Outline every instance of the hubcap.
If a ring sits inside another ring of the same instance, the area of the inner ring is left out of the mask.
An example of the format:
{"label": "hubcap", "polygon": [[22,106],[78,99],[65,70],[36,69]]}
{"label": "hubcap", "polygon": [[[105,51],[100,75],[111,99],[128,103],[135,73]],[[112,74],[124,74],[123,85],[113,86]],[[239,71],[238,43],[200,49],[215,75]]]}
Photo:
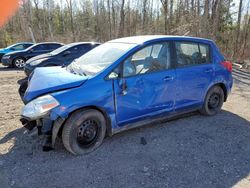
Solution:
{"label": "hubcap", "polygon": [[19,59],[15,60],[15,63],[16,67],[20,68],[24,67],[25,61],[22,59]]}
{"label": "hubcap", "polygon": [[213,93],[210,97],[209,99],[208,106],[210,109],[217,109],[219,107],[220,101],[220,95],[217,93]]}
{"label": "hubcap", "polygon": [[97,137],[98,131],[98,123],[94,120],[89,119],[89,120],[84,121],[78,128],[77,136],[77,140],[78,144],[82,147],[87,147],[95,141]]}

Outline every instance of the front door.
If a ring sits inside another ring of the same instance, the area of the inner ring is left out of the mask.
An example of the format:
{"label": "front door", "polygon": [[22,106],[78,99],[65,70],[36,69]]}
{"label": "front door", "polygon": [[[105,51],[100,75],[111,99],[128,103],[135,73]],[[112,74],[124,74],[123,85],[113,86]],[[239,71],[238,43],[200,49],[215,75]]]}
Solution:
{"label": "front door", "polygon": [[165,42],[163,43],[158,43],[144,47],[133,55],[125,60],[123,64],[122,78],[114,81],[114,90],[116,110],[116,117],[118,125],[121,126],[128,123],[132,123],[139,120],[143,120],[146,118],[152,118],[157,115],[164,113],[171,113],[174,109],[176,76],[175,71],[172,67],[172,62],[170,54],[170,43]]}

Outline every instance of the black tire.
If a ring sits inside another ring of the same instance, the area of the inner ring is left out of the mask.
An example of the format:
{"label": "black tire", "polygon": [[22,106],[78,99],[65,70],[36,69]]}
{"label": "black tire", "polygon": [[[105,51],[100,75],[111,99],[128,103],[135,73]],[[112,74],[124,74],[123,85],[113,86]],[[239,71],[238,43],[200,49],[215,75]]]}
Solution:
{"label": "black tire", "polygon": [[76,155],[80,155],[89,153],[93,151],[100,146],[105,136],[106,130],[106,121],[103,115],[99,111],[95,110],[77,110],[79,111],[74,112],[66,121],[63,128],[62,135],[62,140],[65,147],[68,151]]}
{"label": "black tire", "polygon": [[224,93],[221,87],[217,86],[214,86],[208,91],[206,96],[205,99],[202,109],[199,111],[204,115],[211,116],[215,115],[219,112],[220,112],[222,106],[225,98]]}
{"label": "black tire", "polygon": [[13,63],[13,67],[20,69],[22,69],[24,67],[25,63],[26,60],[24,58],[20,57],[14,59],[12,65]]}

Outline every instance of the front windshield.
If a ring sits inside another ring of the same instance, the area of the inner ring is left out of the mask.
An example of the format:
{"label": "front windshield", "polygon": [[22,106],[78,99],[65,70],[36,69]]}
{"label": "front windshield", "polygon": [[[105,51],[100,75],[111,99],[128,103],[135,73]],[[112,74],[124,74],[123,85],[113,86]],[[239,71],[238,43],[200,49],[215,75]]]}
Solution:
{"label": "front windshield", "polygon": [[114,62],[127,52],[129,50],[136,46],[136,44],[122,43],[115,43],[109,42],[101,45],[95,48],[82,56],[78,59],[76,60],[68,66],[68,69],[72,72],[85,75],[94,75],[103,70]]}
{"label": "front windshield", "polygon": [[56,49],[57,50],[55,50],[49,53],[52,55],[56,55],[66,50],[71,47],[73,46],[71,45],[65,45],[61,47]]}

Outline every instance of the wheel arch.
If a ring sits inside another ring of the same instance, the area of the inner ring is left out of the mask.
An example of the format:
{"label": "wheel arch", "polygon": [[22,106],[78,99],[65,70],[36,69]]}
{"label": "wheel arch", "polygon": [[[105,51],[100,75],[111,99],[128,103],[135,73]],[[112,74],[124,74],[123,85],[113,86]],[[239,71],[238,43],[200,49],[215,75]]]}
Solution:
{"label": "wheel arch", "polygon": [[[106,126],[107,130],[106,131],[106,135],[111,136],[112,134],[112,127],[111,120],[109,116],[105,110],[103,108],[95,106],[85,106],[83,107],[82,107],[75,109],[71,112],[68,114],[67,118],[77,111],[82,110],[96,110],[100,112],[101,112],[104,117],[106,121]],[[65,120],[62,124],[59,130],[58,134],[60,135],[62,131],[64,125],[66,121],[66,118]]]}
{"label": "wheel arch", "polygon": [[224,102],[226,102],[228,96],[228,92],[226,86],[223,82],[220,82],[216,83],[210,86],[207,91],[206,93],[212,88],[216,86],[218,86],[222,88],[224,95]]}

